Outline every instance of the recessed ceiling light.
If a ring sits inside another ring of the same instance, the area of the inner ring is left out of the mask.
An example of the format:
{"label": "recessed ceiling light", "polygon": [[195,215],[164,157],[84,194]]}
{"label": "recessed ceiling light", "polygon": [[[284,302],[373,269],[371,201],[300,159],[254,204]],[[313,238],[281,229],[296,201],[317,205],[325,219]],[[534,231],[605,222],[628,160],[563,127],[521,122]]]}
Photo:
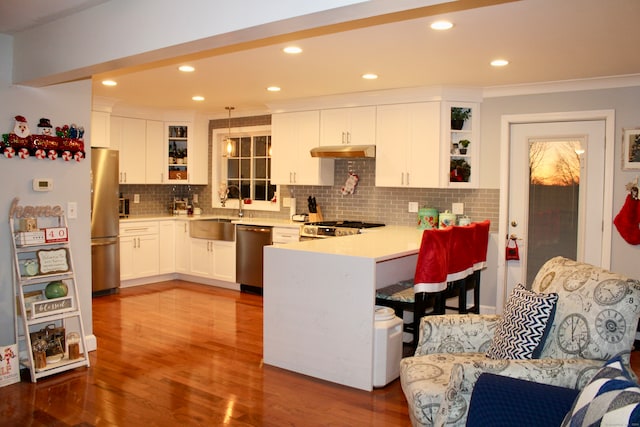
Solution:
{"label": "recessed ceiling light", "polygon": [[378,78],[378,75],[373,73],[365,73],[367,74],[363,74],[362,77],[364,79],[373,80]]}
{"label": "recessed ceiling light", "polygon": [[283,49],[284,52],[290,54],[298,54],[302,52],[302,50],[300,47],[294,46],[288,46]]}
{"label": "recessed ceiling light", "polygon": [[118,83],[112,80],[103,80],[102,83],[103,85],[108,86],[116,86],[117,84]]}
{"label": "recessed ceiling light", "polygon": [[495,67],[501,67],[505,66],[509,64],[509,61],[504,59],[498,59],[491,61],[491,63],[490,64]]}
{"label": "recessed ceiling light", "polygon": [[268,91],[273,92],[278,92],[282,89],[280,87],[276,86],[271,86],[267,88]]}
{"label": "recessed ceiling light", "polygon": [[183,72],[191,72],[195,71],[195,68],[193,66],[187,65],[183,65],[177,68]]}
{"label": "recessed ceiling light", "polygon": [[446,30],[450,29],[454,26],[451,22],[442,20],[434,22],[430,25],[431,29],[436,30]]}
{"label": "recessed ceiling light", "polygon": [[196,95],[197,96],[193,96],[192,99],[194,101],[203,101],[206,99],[202,96]]}

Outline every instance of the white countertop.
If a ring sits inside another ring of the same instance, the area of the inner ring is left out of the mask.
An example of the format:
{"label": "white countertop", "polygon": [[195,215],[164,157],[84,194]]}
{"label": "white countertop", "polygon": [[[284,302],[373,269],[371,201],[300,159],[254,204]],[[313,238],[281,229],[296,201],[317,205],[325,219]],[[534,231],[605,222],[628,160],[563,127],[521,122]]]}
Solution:
{"label": "white countertop", "polygon": [[410,255],[418,253],[423,231],[414,227],[400,226],[387,226],[377,228],[365,229],[360,235],[346,236],[322,239],[318,239],[275,245],[277,247],[291,250],[350,256],[367,258],[371,258],[378,262]]}
{"label": "white countertop", "polygon": [[255,225],[292,228],[299,228],[303,223],[285,219],[263,218],[240,218],[236,216],[227,217],[219,215],[140,215],[136,216],[131,216],[127,218],[120,218],[120,223],[126,224],[132,222],[157,221],[166,221],[173,220],[190,221],[211,219],[218,218],[223,218],[230,219],[234,224]]}

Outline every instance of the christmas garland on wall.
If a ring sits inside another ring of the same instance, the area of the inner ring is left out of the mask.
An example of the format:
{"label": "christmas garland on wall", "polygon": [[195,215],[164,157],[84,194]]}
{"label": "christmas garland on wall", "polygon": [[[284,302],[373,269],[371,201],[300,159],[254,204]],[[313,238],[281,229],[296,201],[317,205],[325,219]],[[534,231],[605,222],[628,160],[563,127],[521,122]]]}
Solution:
{"label": "christmas garland on wall", "polygon": [[55,160],[59,158],[65,161],[74,160],[78,162],[85,158],[84,143],[84,128],[73,124],[55,128],[55,136],[49,119],[41,118],[38,127],[41,134],[31,135],[27,121],[23,116],[17,115],[15,119],[14,132],[7,134],[3,134],[1,150],[5,158],[16,158],[25,159],[32,156],[38,159],[46,159]]}

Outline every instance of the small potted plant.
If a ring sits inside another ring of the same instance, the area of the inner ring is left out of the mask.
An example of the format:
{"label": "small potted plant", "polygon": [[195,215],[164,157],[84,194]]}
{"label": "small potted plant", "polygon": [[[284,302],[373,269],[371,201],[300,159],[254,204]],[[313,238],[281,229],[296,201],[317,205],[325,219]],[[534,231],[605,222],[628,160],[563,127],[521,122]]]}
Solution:
{"label": "small potted plant", "polygon": [[471,117],[471,108],[451,107],[451,129],[456,130],[460,130],[464,127],[464,122]]}
{"label": "small potted plant", "polygon": [[464,139],[459,141],[460,149],[460,154],[465,155],[467,152],[467,148],[470,143],[470,141],[466,139]]}

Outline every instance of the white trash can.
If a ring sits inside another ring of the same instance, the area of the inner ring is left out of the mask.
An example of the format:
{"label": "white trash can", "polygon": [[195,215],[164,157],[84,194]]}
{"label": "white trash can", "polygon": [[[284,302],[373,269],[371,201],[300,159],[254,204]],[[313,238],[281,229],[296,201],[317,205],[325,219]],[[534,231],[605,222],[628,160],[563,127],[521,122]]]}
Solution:
{"label": "white trash can", "polygon": [[374,336],[373,373],[373,387],[383,387],[400,376],[400,362],[402,355],[403,320],[396,316],[394,310],[388,307],[376,306],[375,309]]}

